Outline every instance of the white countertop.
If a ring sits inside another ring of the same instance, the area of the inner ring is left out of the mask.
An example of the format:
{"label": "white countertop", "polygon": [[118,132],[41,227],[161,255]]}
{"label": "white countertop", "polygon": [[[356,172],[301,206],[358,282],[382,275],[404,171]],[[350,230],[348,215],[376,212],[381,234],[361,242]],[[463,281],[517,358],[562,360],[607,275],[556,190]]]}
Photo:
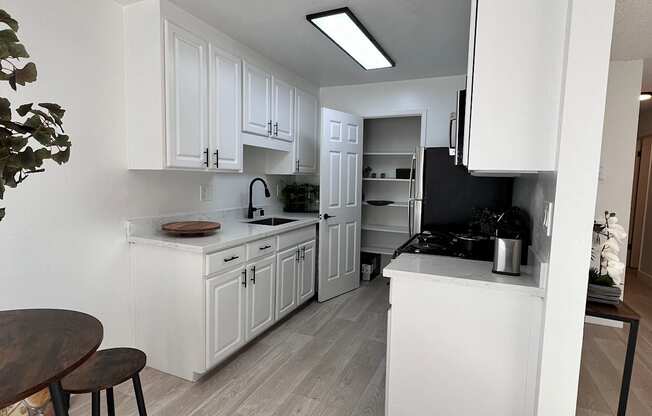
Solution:
{"label": "white countertop", "polygon": [[448,283],[522,292],[536,296],[544,297],[545,291],[540,286],[540,278],[532,274],[533,267],[527,266],[521,266],[521,276],[509,276],[492,273],[492,262],[480,261],[443,256],[419,254],[405,254],[399,255],[399,256],[383,269],[383,276],[395,279],[412,278],[433,280]]}
{"label": "white countertop", "polygon": [[140,229],[129,234],[128,242],[134,244],[147,244],[200,253],[208,253],[236,246],[245,243],[316,224],[319,222],[318,214],[284,213],[268,215],[262,218],[272,218],[270,217],[297,219],[297,221],[277,226],[257,225],[247,223],[248,219],[220,219],[221,229],[212,235],[201,237],[179,237],[171,236],[163,232],[157,227],[146,229]]}

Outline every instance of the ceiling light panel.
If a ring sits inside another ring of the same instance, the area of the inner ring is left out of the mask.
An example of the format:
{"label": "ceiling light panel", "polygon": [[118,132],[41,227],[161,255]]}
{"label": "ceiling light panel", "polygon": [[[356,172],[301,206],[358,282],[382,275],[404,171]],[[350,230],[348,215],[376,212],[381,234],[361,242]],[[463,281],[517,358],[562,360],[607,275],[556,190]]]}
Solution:
{"label": "ceiling light panel", "polygon": [[308,15],[306,18],[366,70],[380,69],[394,67],[394,63],[370,34],[348,8],[344,8],[330,11]]}

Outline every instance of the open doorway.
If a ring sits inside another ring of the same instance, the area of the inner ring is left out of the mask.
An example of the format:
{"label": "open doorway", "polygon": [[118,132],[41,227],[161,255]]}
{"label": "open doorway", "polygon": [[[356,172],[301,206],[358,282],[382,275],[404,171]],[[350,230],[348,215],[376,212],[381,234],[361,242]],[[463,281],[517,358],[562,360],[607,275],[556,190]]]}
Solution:
{"label": "open doorway", "polygon": [[636,158],[633,181],[632,206],[629,231],[628,254],[628,266],[652,278],[652,256],[645,253],[652,253],[652,194],[650,190],[652,170],[652,135],[640,138],[637,142]]}

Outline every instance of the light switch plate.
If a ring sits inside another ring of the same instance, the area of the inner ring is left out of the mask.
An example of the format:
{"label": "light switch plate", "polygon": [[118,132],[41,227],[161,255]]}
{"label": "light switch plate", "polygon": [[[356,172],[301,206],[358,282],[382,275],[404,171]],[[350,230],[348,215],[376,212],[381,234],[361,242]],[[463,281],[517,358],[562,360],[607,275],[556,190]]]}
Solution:
{"label": "light switch plate", "polygon": [[553,203],[551,202],[545,202],[543,220],[543,225],[546,231],[546,235],[550,238],[552,231],[552,221],[553,207]]}
{"label": "light switch plate", "polygon": [[201,202],[205,202],[212,201],[212,193],[211,186],[208,184],[201,184],[200,187],[200,200]]}

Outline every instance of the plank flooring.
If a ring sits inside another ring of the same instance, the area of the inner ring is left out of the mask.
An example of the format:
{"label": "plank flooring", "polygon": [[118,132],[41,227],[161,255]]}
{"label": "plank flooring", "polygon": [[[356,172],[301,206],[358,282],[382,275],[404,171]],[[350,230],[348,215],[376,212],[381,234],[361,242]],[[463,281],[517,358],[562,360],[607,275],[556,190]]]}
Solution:
{"label": "plank flooring", "polygon": [[[585,324],[577,410],[577,416],[612,416],[616,414],[628,333],[628,325],[621,329],[589,324]],[[627,416],[652,416],[652,279],[639,274],[634,270],[627,270],[624,299],[641,317],[638,339],[627,412]]]}
{"label": "plank flooring", "polygon": [[[226,364],[212,372],[196,383],[191,383],[149,368],[145,369],[141,375],[149,416],[383,416],[385,399],[386,324],[389,292],[384,279],[377,279],[357,290],[324,303],[313,302],[265,334]],[[586,324],[585,329],[578,399],[577,416],[614,416],[616,411],[628,330]],[[628,410],[628,416],[652,416],[652,280],[628,271],[625,299],[642,317]],[[131,383],[116,387],[116,414],[126,416],[138,415]],[[90,395],[72,397],[71,416],[90,415]],[[104,402],[101,414],[107,415]]]}
{"label": "plank flooring", "polygon": [[[142,371],[141,378],[149,416],[384,416],[386,331],[389,290],[385,279],[378,278],[359,289],[324,303],[312,302],[292,316],[269,331],[224,365],[208,374],[195,384],[149,368]],[[138,415],[132,385],[128,382],[115,388],[116,414],[123,416]],[[78,395],[71,398],[70,416],[86,416],[90,414],[90,395]],[[102,394],[102,414],[106,415],[105,398]]]}

